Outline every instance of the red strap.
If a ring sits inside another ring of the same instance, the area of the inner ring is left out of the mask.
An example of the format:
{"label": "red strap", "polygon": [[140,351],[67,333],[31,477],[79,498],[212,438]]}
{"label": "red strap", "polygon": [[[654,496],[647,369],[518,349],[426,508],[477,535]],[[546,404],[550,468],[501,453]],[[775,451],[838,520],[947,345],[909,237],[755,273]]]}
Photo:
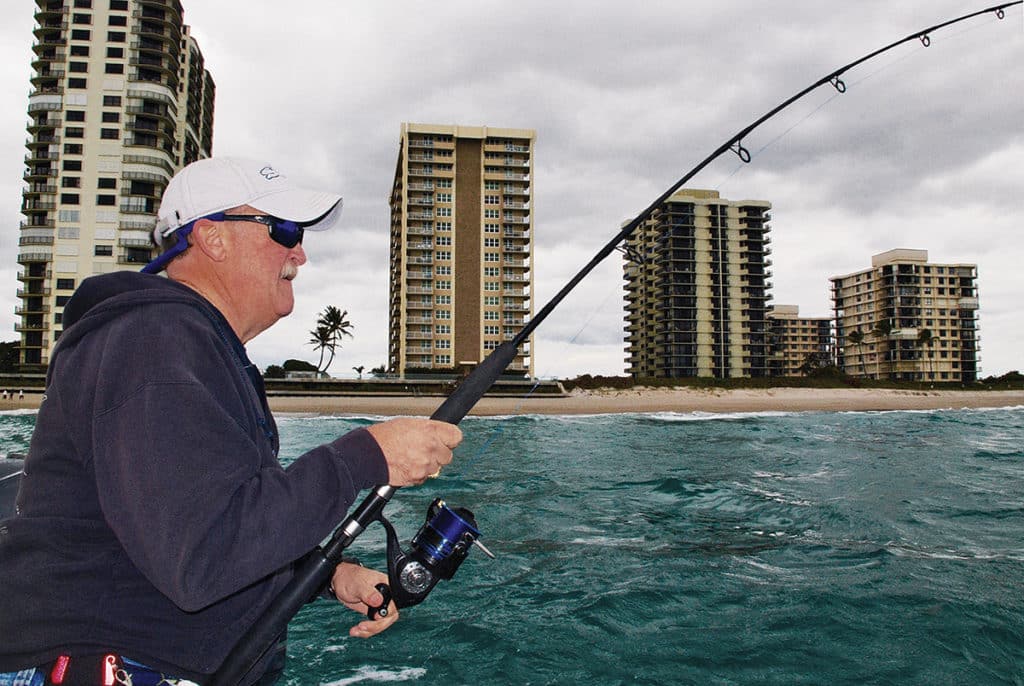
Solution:
{"label": "red strap", "polygon": [[58,685],[63,683],[70,660],[70,657],[66,655],[60,655],[56,660],[51,671],[50,680],[53,684]]}

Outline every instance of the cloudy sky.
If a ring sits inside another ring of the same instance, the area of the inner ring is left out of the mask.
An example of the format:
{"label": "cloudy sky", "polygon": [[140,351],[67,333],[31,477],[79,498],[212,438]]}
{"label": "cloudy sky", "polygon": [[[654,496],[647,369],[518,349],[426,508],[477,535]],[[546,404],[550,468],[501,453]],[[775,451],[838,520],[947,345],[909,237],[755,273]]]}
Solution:
{"label": "cloudy sky", "polygon": [[[237,0],[181,0],[217,85],[214,153],[264,157],[307,185],[342,191],[347,205],[340,230],[306,241],[310,260],[296,283],[295,313],[249,345],[251,356],[261,367],[293,357],[317,360],[307,341],[318,311],[330,303],[347,310],[355,329],[330,371],[340,377],[387,361],[388,199],[402,121],[536,129],[535,184],[535,309],[541,307],[628,220],[715,148],[760,115],[832,70],[920,29],[990,6],[995,0],[867,0],[851,3],[679,0],[643,3],[459,0],[442,3]],[[803,315],[829,315],[828,277],[869,268],[871,255],[894,248],[927,249],[932,262],[976,262],[979,272],[982,374],[1022,369],[1024,275],[1024,22],[1018,5],[1001,22],[991,14],[935,32],[927,49],[917,40],[848,72],[844,96],[826,85],[766,124],[744,142],[755,158],[749,166],[727,153],[687,185],[718,190],[725,198],[771,201],[774,303],[798,304]],[[570,377],[582,373],[624,373],[621,263],[616,254],[579,286],[536,333],[536,373],[543,377]],[[0,28],[0,218],[8,228],[0,238],[0,320],[14,340],[17,239],[30,69],[34,3],[20,0]]]}

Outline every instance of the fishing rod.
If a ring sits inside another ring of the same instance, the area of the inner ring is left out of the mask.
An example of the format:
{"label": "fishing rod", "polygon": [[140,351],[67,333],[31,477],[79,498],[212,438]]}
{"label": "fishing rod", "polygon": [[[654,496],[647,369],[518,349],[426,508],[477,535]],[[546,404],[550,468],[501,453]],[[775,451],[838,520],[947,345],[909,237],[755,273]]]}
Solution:
{"label": "fishing rod", "polygon": [[[327,542],[298,561],[291,581],[236,644],[207,686],[233,686],[239,683],[286,628],[292,617],[327,585],[344,552],[371,523],[381,522],[387,535],[389,585],[378,584],[385,603],[367,612],[370,617],[385,614],[391,598],[399,609],[420,603],[440,579],[450,579],[480,535],[471,511],[449,507],[438,498],[431,504],[424,524],[412,541],[411,553],[402,550],[392,526],[383,516],[383,509],[397,491],[397,486],[378,485],[342,523]],[[916,41],[929,48],[933,32],[982,15],[991,14],[1002,20],[1008,7],[1024,4],[1024,0],[1015,0],[974,12],[919,30],[830,72],[781,103],[733,135],[631,220],[510,340],[495,348],[440,405],[430,418],[458,425],[515,358],[519,347],[581,281],[662,205],[673,193],[725,152],[733,151],[744,164],[752,160],[743,143],[744,138],[774,116],[819,87],[829,83],[840,93],[847,91],[842,74],[907,42]]]}

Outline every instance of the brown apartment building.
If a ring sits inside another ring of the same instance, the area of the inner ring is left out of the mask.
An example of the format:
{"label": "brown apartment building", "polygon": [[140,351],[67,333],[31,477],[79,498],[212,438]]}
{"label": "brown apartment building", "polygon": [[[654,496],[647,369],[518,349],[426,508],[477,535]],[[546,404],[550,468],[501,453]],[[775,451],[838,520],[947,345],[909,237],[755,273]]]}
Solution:
{"label": "brown apartment building", "polygon": [[[401,376],[456,373],[481,361],[503,341],[511,340],[532,314],[533,226],[532,190],[535,131],[522,129],[404,123],[401,128],[398,156],[390,201],[391,217],[388,371]],[[521,347],[508,372],[533,376],[532,340]]]}

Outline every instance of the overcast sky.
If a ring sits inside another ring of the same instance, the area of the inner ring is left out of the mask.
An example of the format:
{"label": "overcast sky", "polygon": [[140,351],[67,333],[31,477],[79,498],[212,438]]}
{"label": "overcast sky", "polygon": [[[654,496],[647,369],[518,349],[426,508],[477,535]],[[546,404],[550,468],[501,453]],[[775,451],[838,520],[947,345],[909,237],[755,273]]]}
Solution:
{"label": "overcast sky", "polygon": [[[330,303],[346,310],[355,328],[330,370],[335,376],[352,376],[351,367],[384,365],[387,353],[388,203],[402,121],[536,129],[534,194],[535,306],[538,310],[626,221],[738,130],[828,72],[911,33],[994,4],[993,0],[871,0],[845,3],[748,1],[584,2],[455,0],[443,3],[237,0],[181,0],[217,87],[213,154],[264,157],[305,184],[344,193],[343,225],[305,241],[310,260],[298,276],[296,312],[248,345],[259,367],[293,357],[318,360],[307,341],[318,311]],[[979,276],[982,375],[1022,369],[1024,267],[1024,22],[1018,5],[1001,22],[991,14],[935,32],[927,49],[916,40],[848,72],[844,96],[826,85],[751,134],[744,144],[755,156],[748,166],[729,152],[687,185],[718,190],[727,199],[760,199],[772,202],[773,302],[798,305],[806,316],[830,315],[828,277],[869,268],[871,255],[894,248],[927,249],[931,261],[977,263]],[[538,377],[570,377],[583,373],[624,374],[622,262],[614,252],[537,330],[534,352]],[[35,3],[21,0],[0,25],[0,218],[9,229],[0,233],[0,323],[15,340],[16,262]]]}

